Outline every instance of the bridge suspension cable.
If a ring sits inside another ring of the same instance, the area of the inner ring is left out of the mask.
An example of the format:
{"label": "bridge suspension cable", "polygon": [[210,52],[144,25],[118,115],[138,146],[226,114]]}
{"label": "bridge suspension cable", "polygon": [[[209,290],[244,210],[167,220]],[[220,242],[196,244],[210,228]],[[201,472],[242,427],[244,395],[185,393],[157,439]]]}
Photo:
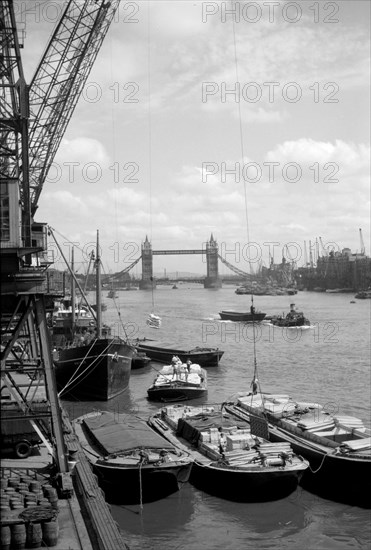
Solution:
{"label": "bridge suspension cable", "polygon": [[120,275],[127,273],[129,271],[141,260],[142,256],[139,256],[134,262],[127,267],[125,268],[121,271],[112,276],[111,279],[112,280],[118,279]]}
{"label": "bridge suspension cable", "polygon": [[223,258],[220,254],[218,254],[218,258],[222,261],[221,262],[238,275],[243,276],[249,279],[253,278],[252,277],[251,274],[247,273],[236,267]]}

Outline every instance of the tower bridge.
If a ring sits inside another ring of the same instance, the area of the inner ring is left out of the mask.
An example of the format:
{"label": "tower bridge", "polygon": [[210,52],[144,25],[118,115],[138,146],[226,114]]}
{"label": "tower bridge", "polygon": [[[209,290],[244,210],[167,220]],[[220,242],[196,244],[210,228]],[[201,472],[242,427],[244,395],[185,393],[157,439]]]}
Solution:
{"label": "tower bridge", "polygon": [[139,285],[139,289],[151,289],[155,284],[153,277],[153,256],[162,255],[192,255],[197,254],[206,256],[206,276],[202,281],[205,288],[220,288],[222,285],[222,281],[219,275],[218,266],[219,259],[236,274],[247,279],[251,277],[251,275],[232,265],[219,254],[219,248],[217,242],[212,233],[204,248],[198,249],[162,250],[153,250],[147,235],[141,247],[141,256],[134,261],[134,262],[112,278],[117,280],[119,275],[128,272],[142,259],[142,276]]}

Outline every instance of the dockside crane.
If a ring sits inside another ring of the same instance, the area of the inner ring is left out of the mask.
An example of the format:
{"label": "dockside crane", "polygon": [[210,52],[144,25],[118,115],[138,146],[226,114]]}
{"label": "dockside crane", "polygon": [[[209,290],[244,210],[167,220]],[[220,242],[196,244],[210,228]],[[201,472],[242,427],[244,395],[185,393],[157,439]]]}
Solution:
{"label": "dockside crane", "polygon": [[360,252],[363,255],[365,255],[365,247],[362,234],[362,230],[363,229],[359,228],[359,233],[361,249]]}
{"label": "dockside crane", "polygon": [[38,66],[29,88],[30,118],[29,140],[30,144],[30,191],[31,215],[35,214],[39,197],[48,172],[54,160],[57,151],[100,48],[121,0],[69,0]]}
{"label": "dockside crane", "polygon": [[[1,390],[6,389],[50,450],[61,481],[61,490],[68,494],[71,488],[67,451],[63,435],[62,423],[53,370],[49,336],[46,319],[46,305],[48,298],[46,287],[46,271],[50,263],[46,258],[46,223],[35,223],[33,218],[46,177],[103,40],[112,21],[120,0],[68,0],[30,85],[25,83],[15,18],[13,0],[2,0],[0,4],[0,37],[2,54],[0,58],[0,153],[1,225],[0,231],[1,287]],[[35,394],[35,379],[38,387],[44,385],[48,411],[41,418],[30,396]],[[17,352],[20,344],[25,353]]]}

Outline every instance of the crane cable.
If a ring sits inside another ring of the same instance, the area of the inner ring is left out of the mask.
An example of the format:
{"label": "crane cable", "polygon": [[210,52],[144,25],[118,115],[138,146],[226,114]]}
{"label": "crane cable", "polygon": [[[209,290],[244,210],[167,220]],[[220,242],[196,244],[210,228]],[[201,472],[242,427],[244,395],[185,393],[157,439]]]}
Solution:
{"label": "crane cable", "polygon": [[[258,373],[256,355],[256,339],[255,322],[253,318],[253,344],[254,366],[254,372],[251,384],[253,390],[252,393],[252,397],[257,391],[258,387],[261,394],[262,394],[258,377]],[[241,150],[242,162],[244,162],[245,157],[244,150],[245,152],[242,121],[241,102],[237,102],[238,107],[239,129],[240,146]],[[235,66],[236,82],[239,82],[239,73],[237,48],[235,21],[232,15],[233,45],[234,43],[234,62]],[[247,246],[250,242],[249,222],[247,196],[247,182],[245,177],[243,181],[244,189],[244,196],[245,212],[246,226]],[[249,262],[250,274],[253,274],[250,255],[249,256]],[[254,312],[253,299],[253,295],[251,295],[251,311]],[[232,7],[233,9],[236,0],[231,0]]]}
{"label": "crane cable", "polygon": [[[241,102],[239,101],[237,102],[238,108],[239,130],[240,143],[242,162],[243,163],[245,158],[244,151],[244,140],[242,122]],[[235,22],[232,16],[233,41],[234,47],[234,62],[235,66],[236,82],[239,82],[239,76],[238,59],[237,50],[236,35]],[[247,183],[245,177],[243,182],[244,188],[244,199],[245,211],[246,227],[247,245],[249,245],[250,241],[249,224],[249,220],[247,204]],[[252,273],[252,268],[250,254],[249,256],[249,263],[250,273]],[[231,0],[232,8],[235,3],[235,0]]]}
{"label": "crane cable", "polygon": [[[147,4],[147,35],[148,39],[147,46],[147,72],[148,94],[148,154],[149,176],[149,205],[150,227],[150,241],[152,244],[152,129],[151,106],[151,55],[150,57],[151,49],[151,39],[150,26],[151,22],[150,17],[150,1]],[[146,321],[146,323],[150,328],[159,329],[161,325],[161,317],[160,317],[154,313],[155,308],[154,297],[154,284],[153,271],[150,278],[151,282],[151,287],[152,309]]]}

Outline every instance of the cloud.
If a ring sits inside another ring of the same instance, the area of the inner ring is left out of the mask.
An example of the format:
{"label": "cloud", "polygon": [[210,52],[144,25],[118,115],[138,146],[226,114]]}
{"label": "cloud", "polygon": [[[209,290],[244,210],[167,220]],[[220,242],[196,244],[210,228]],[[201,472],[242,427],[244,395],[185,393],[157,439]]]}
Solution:
{"label": "cloud", "polygon": [[63,138],[56,157],[56,161],[62,163],[77,161],[82,163],[95,162],[101,165],[107,165],[109,162],[109,158],[103,144],[96,139],[84,136],[80,136],[72,139]]}
{"label": "cloud", "polygon": [[[367,178],[370,166],[370,153],[369,146],[362,143],[360,144],[348,143],[338,139],[333,142],[324,142],[306,138],[301,138],[295,141],[286,141],[276,146],[274,150],[270,151],[266,154],[266,160],[270,162],[276,162],[280,163],[280,168],[291,162],[298,163],[302,169],[306,169],[307,173],[307,180],[323,179],[323,183],[336,183],[343,180],[346,185],[348,178],[357,178],[357,187],[360,183],[358,178]],[[312,173],[313,178],[310,175],[310,170]],[[318,173],[322,170],[322,174]]]}
{"label": "cloud", "polygon": [[[86,242],[94,240],[95,228],[100,228],[102,241],[108,248],[114,241],[140,243],[146,234],[153,235],[153,247],[196,248],[212,233],[225,243],[246,240],[246,210],[248,215],[251,240],[260,241],[307,239],[322,233],[324,240],[334,240],[358,246],[358,226],[363,228],[366,243],[369,230],[369,150],[366,137],[369,108],[364,101],[369,87],[369,45],[364,3],[345,7],[348,15],[337,24],[313,24],[313,9],[297,24],[289,24],[281,18],[281,8],[277,8],[279,18],[272,24],[263,19],[254,25],[242,21],[233,28],[231,20],[221,23],[220,12],[202,23],[202,2],[151,2],[149,28],[146,3],[121,2],[117,19],[113,23],[99,52],[88,81],[93,84],[80,98],[56,158],[63,173],[51,173],[41,195],[37,217]],[[30,15],[27,19],[27,35],[23,55],[28,76],[37,64],[51,31],[51,25],[44,21],[36,24]],[[240,106],[232,94],[222,101],[222,82],[229,89],[238,81],[242,86],[251,82],[261,87],[262,97],[255,104],[242,96]],[[228,167],[256,162],[263,173],[258,181],[237,181],[234,174],[222,178],[222,161]],[[284,85],[291,82],[297,83],[304,95],[298,103],[289,103],[283,96]],[[337,83],[339,103],[330,105],[322,101],[332,88],[324,90],[324,84]],[[293,171],[282,173],[283,166],[294,162],[300,164],[302,173],[298,181],[292,181]],[[202,103],[203,82],[214,82],[218,88],[215,94]],[[129,162],[138,166],[137,182],[129,183],[126,177],[132,172],[123,168]],[[206,174],[203,165],[208,160],[218,164],[216,174]],[[273,182],[264,163],[279,162]],[[127,102],[130,81],[136,84],[135,103]],[[131,6],[139,8],[134,25],[124,20],[130,14]],[[100,179],[94,180],[94,170],[85,169],[91,163],[101,167]],[[95,101],[88,98],[96,83],[102,95]],[[278,83],[273,102],[266,83]],[[245,159],[241,161],[240,120],[244,139]],[[317,104],[314,100],[313,83],[318,83],[320,96]],[[114,163],[119,164],[119,174],[112,169]]]}

